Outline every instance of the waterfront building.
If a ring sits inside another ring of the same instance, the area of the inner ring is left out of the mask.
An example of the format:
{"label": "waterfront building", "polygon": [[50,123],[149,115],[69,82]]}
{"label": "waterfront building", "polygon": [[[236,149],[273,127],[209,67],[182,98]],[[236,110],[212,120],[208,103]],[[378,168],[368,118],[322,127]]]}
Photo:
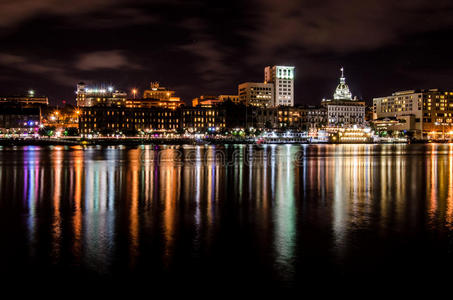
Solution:
{"label": "waterfront building", "polygon": [[117,90],[114,90],[113,87],[88,87],[82,82],[77,84],[76,97],[77,106],[80,107],[106,106],[109,107],[118,107],[125,106],[126,103],[127,93],[122,92]]}
{"label": "waterfront building", "polygon": [[[412,132],[415,138],[422,139],[451,139],[453,134],[453,91],[442,90],[438,89],[425,89],[421,90],[409,90],[396,92],[389,96],[373,98],[373,119],[376,121],[387,118],[394,118],[400,123],[405,123],[404,130]],[[389,130],[396,130],[396,128],[389,127]],[[398,128],[403,127],[398,124]]]}
{"label": "waterfront building", "polygon": [[274,85],[271,83],[249,82],[246,82],[238,85],[238,89],[239,101],[247,106],[264,107],[274,107]]}
{"label": "waterfront building", "polygon": [[365,122],[365,102],[352,97],[352,95],[346,82],[346,79],[344,75],[344,70],[342,67],[340,81],[333,95],[333,99],[323,99],[320,104],[327,109],[327,121],[329,125],[340,126],[346,126],[364,124]]}
{"label": "waterfront building", "polygon": [[325,107],[317,106],[305,106],[295,107],[281,106],[279,107],[258,109],[253,112],[254,118],[254,122],[253,127],[264,129],[273,129],[284,130],[288,129],[300,131],[307,131],[311,129],[318,129],[327,124],[327,110]]}
{"label": "waterfront building", "polygon": [[[166,108],[175,110],[179,107],[184,104],[180,97],[175,97],[175,91],[168,89],[164,87],[160,86],[159,82],[151,82],[150,89],[144,91],[143,95],[143,99],[152,99],[156,100],[156,107]],[[128,99],[131,101],[133,99]]]}
{"label": "waterfront building", "polygon": [[200,95],[202,96],[193,99],[192,102],[192,106],[195,107],[199,106],[202,107],[211,107],[219,105],[225,103],[226,101],[230,101],[235,104],[239,104],[239,96],[237,95],[221,95],[217,96],[209,95]]}
{"label": "waterfront building", "polygon": [[158,108],[175,110],[176,109],[182,105],[182,102],[178,99],[179,100],[169,99],[162,99],[164,100],[149,98],[128,98],[126,101],[126,107],[129,108]]}
{"label": "waterfront building", "polygon": [[327,109],[323,107],[317,106],[284,107],[282,106],[277,108],[277,115],[276,124],[274,124],[274,128],[284,129],[285,128],[297,130],[302,131],[307,131],[311,129],[316,129],[320,128],[327,123]]}
{"label": "waterfront building", "polygon": [[4,103],[0,105],[0,134],[16,134],[33,133],[37,133],[40,127],[41,123],[41,111],[40,107],[33,106],[29,105],[25,105],[18,103]]}
{"label": "waterfront building", "polygon": [[257,108],[250,113],[249,114],[253,117],[248,119],[248,127],[253,127],[259,129],[265,129],[269,130],[272,129],[276,129],[279,127],[278,116],[278,109],[274,107],[269,108]]}
{"label": "waterfront building", "polygon": [[3,103],[16,103],[25,104],[40,105],[45,106],[49,104],[48,99],[47,97],[43,96],[37,96],[33,90],[29,90],[27,95],[15,96],[0,96],[0,104]]}
{"label": "waterfront building", "polygon": [[136,108],[114,107],[85,107],[81,108],[79,120],[79,130],[81,134],[116,134],[135,135],[140,132],[147,133],[158,131],[177,131],[180,127],[180,111],[171,109],[152,107],[154,108]]}
{"label": "waterfront building", "polygon": [[273,84],[273,99],[272,106],[294,106],[294,83],[295,67],[291,66],[266,66],[264,72],[264,82]]}
{"label": "waterfront building", "polygon": [[293,107],[286,106],[282,106],[278,108],[277,109],[277,117],[278,115],[277,121],[278,123],[277,128],[282,129],[293,129],[295,130],[302,129],[302,120],[301,109]]}
{"label": "waterfront building", "polygon": [[322,106],[308,105],[310,106],[303,106],[299,108],[301,117],[302,129],[307,130],[314,129],[318,129],[326,126],[328,122],[328,117],[327,119],[328,112],[326,108]]}
{"label": "waterfront building", "polygon": [[200,95],[202,96],[193,99],[192,102],[192,106],[195,107],[212,107],[222,103],[224,101],[217,96],[207,95]]}
{"label": "waterfront building", "polygon": [[183,107],[181,110],[182,119],[181,121],[182,129],[190,133],[211,133],[224,131],[226,127],[225,109],[218,107],[204,108],[206,107]]}
{"label": "waterfront building", "polygon": [[395,132],[415,132],[414,128],[416,128],[415,116],[410,115],[403,115],[405,116],[393,117],[386,117],[373,120],[371,122],[375,131],[379,134],[390,135]]}

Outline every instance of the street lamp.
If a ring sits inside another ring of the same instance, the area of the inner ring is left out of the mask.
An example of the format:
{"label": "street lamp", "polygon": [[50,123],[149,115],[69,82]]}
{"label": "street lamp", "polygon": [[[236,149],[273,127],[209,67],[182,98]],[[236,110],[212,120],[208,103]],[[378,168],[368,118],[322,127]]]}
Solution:
{"label": "street lamp", "polygon": [[132,89],[133,97],[135,100],[137,92],[137,89],[134,88],[135,89]]}

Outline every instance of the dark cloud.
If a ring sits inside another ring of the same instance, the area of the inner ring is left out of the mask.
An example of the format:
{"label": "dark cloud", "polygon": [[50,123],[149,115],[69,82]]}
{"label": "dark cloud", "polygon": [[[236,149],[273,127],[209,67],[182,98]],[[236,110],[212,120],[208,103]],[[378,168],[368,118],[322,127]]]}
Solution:
{"label": "dark cloud", "polygon": [[343,52],[352,52],[373,49],[400,42],[402,37],[409,34],[429,31],[452,26],[453,20],[451,16],[453,8],[453,2],[448,0],[433,0],[429,1],[411,0],[390,1],[380,0],[356,0],[342,1],[332,0],[318,1],[308,0],[304,1],[294,0],[256,0],[254,6],[258,8],[254,15],[256,25],[252,30],[244,31],[244,35],[254,41],[256,53],[265,53],[270,56],[277,55],[279,51],[287,47],[299,47],[308,52],[320,52],[324,51]]}
{"label": "dark cloud", "polygon": [[75,65],[76,68],[83,71],[88,71],[100,69],[135,69],[140,68],[138,65],[132,62],[119,50],[111,50],[107,51],[98,51],[90,53],[83,54],[79,56],[78,60]]}
{"label": "dark cloud", "polygon": [[70,75],[69,75],[66,67],[57,62],[51,61],[42,61],[38,63],[31,60],[25,57],[15,55],[6,53],[0,53],[0,65],[4,68],[8,68],[20,71],[20,72],[27,73],[35,74],[39,76],[45,76],[50,79],[60,84],[65,85],[72,85],[76,79]]}
{"label": "dark cloud", "polygon": [[222,85],[222,83],[230,81],[236,75],[233,66],[227,61],[232,50],[231,48],[224,47],[217,41],[216,37],[208,33],[207,25],[202,23],[201,20],[192,19],[185,22],[184,27],[190,29],[191,41],[179,47],[181,49],[200,59],[195,68],[197,73],[204,81],[208,83],[208,88],[217,88]]}
{"label": "dark cloud", "polygon": [[65,16],[70,15],[87,13],[99,10],[100,9],[104,9],[118,2],[114,0],[79,0],[75,1],[65,0],[4,0],[0,2],[0,27],[12,26],[25,21],[38,15],[60,15]]}
{"label": "dark cloud", "polygon": [[448,0],[355,0],[343,1],[287,0],[213,1],[191,0],[146,1],[142,0],[15,0],[0,1],[0,43],[2,47],[0,57],[0,92],[26,84],[39,84],[53,99],[73,98],[73,89],[67,89],[80,80],[107,82],[126,88],[148,85],[149,81],[158,80],[172,87],[180,88],[179,94],[188,100],[201,94],[235,92],[239,82],[263,80],[263,67],[275,64],[290,64],[296,66],[296,103],[317,103],[321,98],[330,96],[336,84],[340,65],[345,66],[349,83],[354,94],[368,98],[398,89],[448,86],[453,72],[450,51],[453,43],[449,38],[453,32],[453,2]]}

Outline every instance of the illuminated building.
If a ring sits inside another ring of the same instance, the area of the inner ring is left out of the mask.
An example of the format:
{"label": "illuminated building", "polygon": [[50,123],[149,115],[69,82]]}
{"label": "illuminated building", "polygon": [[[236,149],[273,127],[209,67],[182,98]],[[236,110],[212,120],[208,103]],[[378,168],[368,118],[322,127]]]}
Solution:
{"label": "illuminated building", "polygon": [[193,99],[192,102],[192,106],[195,107],[199,106],[204,107],[211,107],[227,102],[225,101],[230,101],[235,104],[239,103],[239,96],[237,95],[221,95],[217,96],[201,95],[202,96]]}
{"label": "illuminated building", "polygon": [[365,102],[352,97],[352,95],[346,82],[344,75],[344,70],[342,67],[340,81],[333,95],[333,99],[324,99],[321,101],[321,105],[327,108],[327,120],[329,125],[341,126],[346,125],[350,125],[365,124]]}
{"label": "illuminated building", "polygon": [[223,99],[222,101],[218,96],[200,95],[202,96],[193,99],[192,102],[192,106],[195,107],[199,106],[204,107],[212,107],[219,104],[223,103]]}
{"label": "illuminated building", "polygon": [[285,106],[281,106],[277,108],[270,108],[257,110],[256,115],[257,115],[254,127],[269,129],[289,129],[305,131],[312,129],[316,129],[321,127],[327,123],[327,109],[323,107],[315,106],[289,107]]}
{"label": "illuminated building", "polygon": [[143,94],[143,99],[153,99],[157,100],[156,103],[156,107],[166,108],[171,109],[175,109],[184,104],[179,97],[175,97],[175,91],[170,90],[164,87],[161,87],[158,82],[152,82],[149,90],[145,90]]}
{"label": "illuminated building", "polygon": [[415,137],[421,139],[451,139],[453,134],[453,91],[448,91],[436,89],[429,89],[425,90],[412,90],[396,92],[390,96],[373,98],[373,119],[378,120],[388,118],[394,118],[400,122],[405,124],[404,129],[413,132]]}
{"label": "illuminated building", "polygon": [[111,135],[112,134],[137,135],[141,132],[146,133],[157,132],[185,130],[192,133],[213,133],[225,130],[225,109],[217,107],[211,108],[195,107],[182,107],[175,110],[155,107],[149,108],[104,107],[98,106],[80,108],[79,127],[80,133],[84,135],[91,134]]}
{"label": "illuminated building", "polygon": [[34,91],[30,90],[27,95],[21,96],[0,96],[0,103],[18,103],[25,104],[44,105],[48,105],[48,98],[44,96],[36,96]]}
{"label": "illuminated building", "polygon": [[415,126],[415,120],[414,116],[408,115],[403,116],[399,116],[398,118],[394,117],[386,117],[378,119],[371,121],[376,132],[383,133],[381,132],[402,131],[412,131]]}
{"label": "illuminated building", "polygon": [[40,107],[33,107],[26,105],[16,104],[11,103],[7,104],[2,104],[0,108],[0,134],[12,134],[37,133],[41,124],[41,112]]}
{"label": "illuminated building", "polygon": [[327,123],[327,112],[326,108],[315,106],[296,107],[278,107],[278,128],[291,128],[301,130],[307,130],[317,128],[319,128]]}
{"label": "illuminated building", "polygon": [[77,85],[76,98],[77,106],[82,107],[105,106],[112,107],[116,107],[125,106],[127,95],[127,93],[121,92],[113,89],[113,87],[102,88],[94,87],[88,87],[82,82]]}
{"label": "illuminated building", "polygon": [[131,99],[127,99],[126,102],[126,107],[129,108],[155,108],[170,109],[174,110],[183,104],[180,100],[162,100],[150,98],[145,98],[137,99],[133,98]]}
{"label": "illuminated building", "polygon": [[243,103],[248,106],[265,107],[272,107],[274,102],[274,84],[270,83],[247,82],[239,85],[238,88],[239,102]]}
{"label": "illuminated building", "polygon": [[274,85],[273,92],[273,99],[272,106],[294,106],[294,81],[295,67],[291,66],[267,66],[264,72],[265,74],[264,79],[265,83],[271,83]]}
{"label": "illuminated building", "polygon": [[182,128],[187,131],[191,133],[212,133],[221,131],[225,129],[225,113],[224,109],[218,108],[186,107],[182,109]]}
{"label": "illuminated building", "polygon": [[116,134],[135,135],[141,131],[145,133],[156,131],[177,131],[180,127],[180,111],[160,108],[135,108],[113,107],[83,107],[81,111],[79,119],[79,130],[81,134]]}

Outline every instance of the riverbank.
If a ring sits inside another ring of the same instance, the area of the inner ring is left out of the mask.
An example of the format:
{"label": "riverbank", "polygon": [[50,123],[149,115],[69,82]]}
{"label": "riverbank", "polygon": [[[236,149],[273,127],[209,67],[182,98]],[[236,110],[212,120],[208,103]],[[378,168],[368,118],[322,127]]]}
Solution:
{"label": "riverbank", "polygon": [[153,145],[182,145],[189,144],[187,145],[220,144],[254,144],[256,140],[239,138],[230,139],[208,138],[202,139],[180,138],[136,138],[94,138],[90,139],[80,138],[46,138],[34,139],[28,138],[24,139],[19,138],[15,139],[0,139],[0,146],[35,146],[58,145],[124,145],[129,146],[144,145],[148,144]]}
{"label": "riverbank", "polygon": [[[190,145],[243,144],[338,144],[340,143],[328,142],[312,142],[306,141],[302,142],[298,140],[284,140],[277,142],[261,142],[257,141],[253,138],[206,138],[202,139],[188,138],[89,138],[69,137],[71,138],[41,138],[37,139],[33,138],[0,138],[0,146],[39,146],[62,145],[98,145],[102,146],[119,145],[131,146],[144,145]],[[449,141],[411,141],[410,143],[424,144],[431,143],[452,143]],[[378,143],[369,142],[360,144],[396,144],[394,143]],[[344,144],[352,144],[350,143],[341,143]]]}

